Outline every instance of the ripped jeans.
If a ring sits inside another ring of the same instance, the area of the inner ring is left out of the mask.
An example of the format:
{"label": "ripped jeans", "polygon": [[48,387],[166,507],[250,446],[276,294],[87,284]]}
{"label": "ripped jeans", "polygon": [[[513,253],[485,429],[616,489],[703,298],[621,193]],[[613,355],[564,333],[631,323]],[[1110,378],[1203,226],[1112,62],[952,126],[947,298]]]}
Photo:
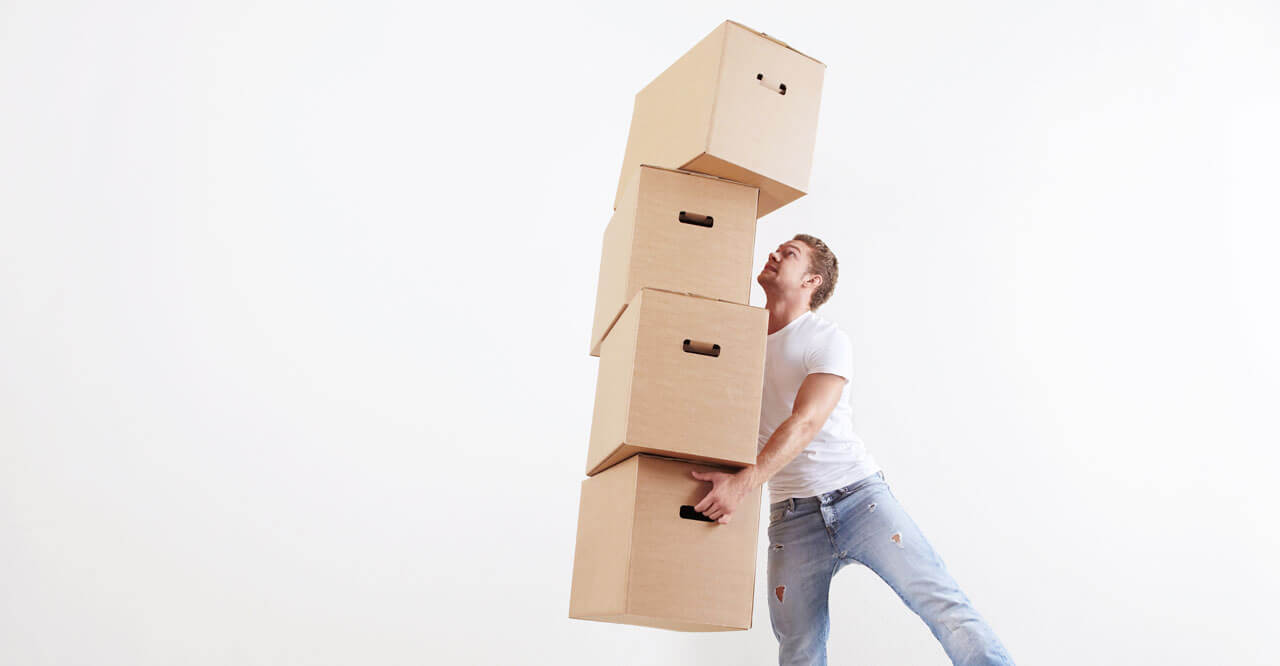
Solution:
{"label": "ripped jeans", "polygon": [[769,607],[772,627],[779,644],[780,665],[826,665],[826,646],[829,630],[828,594],[833,575],[846,565],[857,561],[878,574],[927,625],[954,665],[1014,664],[1003,645],[945,568],[943,562],[892,493],[881,472],[839,489],[813,497],[787,499],[770,505],[768,565]]}

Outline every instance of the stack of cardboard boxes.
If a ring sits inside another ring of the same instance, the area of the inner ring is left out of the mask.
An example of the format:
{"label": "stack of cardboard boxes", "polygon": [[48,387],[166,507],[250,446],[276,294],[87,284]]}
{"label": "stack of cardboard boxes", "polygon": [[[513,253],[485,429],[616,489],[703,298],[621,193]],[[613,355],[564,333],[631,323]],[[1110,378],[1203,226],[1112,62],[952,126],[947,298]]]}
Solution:
{"label": "stack of cardboard boxes", "polygon": [[752,621],[761,490],[746,496],[729,524],[717,524],[692,509],[712,487],[691,477],[690,471],[732,471],[755,462],[768,312],[749,305],[756,219],[803,195],[808,186],[825,65],[766,35],[727,20],[637,95],[612,220],[605,231],[590,352],[600,360],[586,471],[582,485],[569,617],[688,631],[748,630]]}

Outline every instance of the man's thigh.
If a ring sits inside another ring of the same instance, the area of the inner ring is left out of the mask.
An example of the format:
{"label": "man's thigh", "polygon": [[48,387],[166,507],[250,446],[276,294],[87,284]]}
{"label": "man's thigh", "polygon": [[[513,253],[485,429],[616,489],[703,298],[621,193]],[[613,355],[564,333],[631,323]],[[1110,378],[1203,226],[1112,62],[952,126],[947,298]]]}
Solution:
{"label": "man's thigh", "polygon": [[817,510],[799,515],[784,515],[779,521],[772,521],[768,529],[769,542],[767,571],[768,575],[768,601],[775,631],[780,637],[811,632],[816,628],[821,629],[825,619],[831,579],[837,562],[833,555],[834,549],[821,514]]}
{"label": "man's thigh", "polygon": [[849,560],[860,562],[870,568],[898,593],[911,609],[923,615],[942,614],[942,619],[950,625],[950,618],[942,611],[957,604],[967,604],[967,600],[946,568],[942,559],[914,521],[885,484],[878,484],[862,497],[852,496],[846,500],[858,499],[856,503],[840,507],[842,521],[837,540]]}

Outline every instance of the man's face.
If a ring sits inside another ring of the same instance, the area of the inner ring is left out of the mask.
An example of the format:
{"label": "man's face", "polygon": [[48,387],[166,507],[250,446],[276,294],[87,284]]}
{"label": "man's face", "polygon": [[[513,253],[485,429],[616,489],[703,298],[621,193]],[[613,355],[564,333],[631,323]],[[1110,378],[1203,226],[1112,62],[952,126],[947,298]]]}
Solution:
{"label": "man's face", "polygon": [[766,289],[777,288],[783,291],[799,290],[810,265],[809,249],[802,241],[790,240],[781,244],[770,254],[766,263],[757,277],[757,282]]}

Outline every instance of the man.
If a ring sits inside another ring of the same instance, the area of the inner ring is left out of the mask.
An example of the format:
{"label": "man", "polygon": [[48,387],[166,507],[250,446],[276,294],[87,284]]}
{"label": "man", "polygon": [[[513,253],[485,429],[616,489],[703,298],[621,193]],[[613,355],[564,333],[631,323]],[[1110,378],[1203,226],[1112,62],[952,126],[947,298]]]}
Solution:
{"label": "man", "polygon": [[879,575],[928,626],[954,664],[1013,664],[1005,648],[944,567],[943,562],[893,495],[882,472],[853,431],[848,381],[851,375],[852,346],[845,332],[813,312],[830,298],[838,275],[836,258],[825,242],[801,233],[772,251],[757,280],[766,293],[769,319],[757,463],[736,473],[692,473],[695,478],[713,483],[712,489],[694,508],[719,523],[728,523],[745,495],[768,481],[770,494],[768,569],[769,606],[773,630],[779,642],[779,664],[826,664],[826,643],[829,629],[828,594],[832,576],[851,561],[863,564]]}

